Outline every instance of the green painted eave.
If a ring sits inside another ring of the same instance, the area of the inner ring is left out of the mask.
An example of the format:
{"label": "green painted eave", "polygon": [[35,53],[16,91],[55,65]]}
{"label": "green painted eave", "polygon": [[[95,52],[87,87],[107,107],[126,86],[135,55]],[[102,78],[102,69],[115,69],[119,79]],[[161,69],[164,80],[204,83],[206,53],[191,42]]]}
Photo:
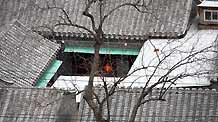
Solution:
{"label": "green painted eave", "polygon": [[[121,55],[138,55],[140,50],[139,49],[127,48],[100,48],[100,52],[98,53],[102,54],[106,54]],[[71,52],[86,53],[92,53],[93,55],[94,51],[94,48],[88,47],[71,46],[70,46],[65,46],[64,51],[65,52]]]}
{"label": "green painted eave", "polygon": [[61,66],[62,62],[62,61],[57,60],[53,60],[49,65],[48,67],[41,76],[36,83],[36,87],[41,88],[46,87],[47,84],[51,79],[57,71],[60,66]]}

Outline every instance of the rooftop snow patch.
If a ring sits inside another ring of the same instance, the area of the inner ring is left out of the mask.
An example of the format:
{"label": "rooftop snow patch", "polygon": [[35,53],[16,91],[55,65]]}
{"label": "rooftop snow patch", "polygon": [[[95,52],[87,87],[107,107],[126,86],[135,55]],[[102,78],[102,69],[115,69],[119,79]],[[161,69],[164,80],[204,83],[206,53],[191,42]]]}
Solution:
{"label": "rooftop snow patch", "polygon": [[197,6],[202,7],[218,7],[218,1],[213,0],[215,1],[210,0],[212,1],[204,1],[200,4]]}
{"label": "rooftop snow patch", "polygon": [[[192,25],[187,34],[184,38],[180,39],[152,39],[145,42],[139,54],[129,72],[129,74],[135,72],[125,80],[127,87],[131,84],[134,86],[144,86],[147,82],[150,86],[157,82],[161,82],[164,78],[171,79],[171,82],[177,79],[175,87],[190,86],[205,86],[210,84],[209,80],[211,79],[211,75],[213,75],[214,65],[214,59],[216,55],[214,52],[217,39],[218,30],[197,30],[196,25]],[[146,68],[141,70],[135,71],[138,69],[143,67]],[[158,85],[159,87],[163,85]]]}

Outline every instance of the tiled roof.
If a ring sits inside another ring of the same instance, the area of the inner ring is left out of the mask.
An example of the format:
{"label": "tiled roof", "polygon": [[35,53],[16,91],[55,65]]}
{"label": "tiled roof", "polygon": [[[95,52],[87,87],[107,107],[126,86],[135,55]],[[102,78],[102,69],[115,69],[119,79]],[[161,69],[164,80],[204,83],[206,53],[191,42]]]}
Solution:
{"label": "tiled roof", "polygon": [[[113,13],[104,23],[103,28],[107,38],[124,39],[144,39],[148,33],[148,35],[153,38],[177,38],[185,34],[187,27],[190,13],[191,9],[192,0],[152,0],[150,5],[148,5],[146,13],[139,13],[135,8],[128,6],[123,7]],[[0,9],[0,27],[6,23],[15,18],[26,24],[37,27],[45,25],[52,25],[58,21],[62,15],[60,11],[52,9],[52,11],[39,9],[45,7],[46,7],[46,1],[42,0],[1,0]],[[81,0],[48,0],[49,5],[51,6],[55,5],[51,1],[56,1],[57,6],[65,9],[69,14],[71,18],[72,22],[82,25],[88,28],[91,28],[90,22],[89,18],[82,15],[82,12],[85,6],[85,1]],[[63,27],[63,26],[56,29],[55,31],[61,35],[79,37],[91,37],[85,31],[72,27]],[[104,6],[105,12],[106,13],[110,10],[116,6],[120,5],[125,2],[134,2],[137,0],[107,0],[107,2]],[[99,10],[97,4],[94,4],[90,9],[91,12],[95,17],[98,24],[99,13],[97,11]],[[149,4],[150,0],[142,0]]]}
{"label": "tiled roof", "polygon": [[0,79],[0,87],[7,87],[13,85],[13,83],[10,83],[3,81]]}
{"label": "tiled roof", "polygon": [[[218,97],[218,92],[213,90],[193,89],[171,89],[166,92],[164,98],[167,100],[162,102],[160,101],[153,101],[145,104],[141,106],[138,110],[136,117],[136,122],[218,122],[218,107],[217,103]],[[111,122],[119,122],[124,121],[126,122],[129,116],[132,109],[136,102],[136,100],[139,96],[139,89],[129,89],[131,90],[123,89],[119,89],[119,91],[114,94],[110,99],[110,104]],[[83,99],[80,105],[81,122],[93,122],[94,118],[92,112],[89,108],[87,104]],[[99,95],[104,96],[104,89],[99,89],[95,92]],[[159,90],[155,89],[150,96],[154,96],[158,94]],[[104,110],[105,116],[107,115],[106,110]],[[106,104],[104,107],[106,108]]]}
{"label": "tiled roof", "polygon": [[[64,96],[63,91],[51,89],[47,89],[27,88],[12,88],[0,87],[0,121],[3,122],[68,122],[72,122],[73,119],[75,119],[77,112],[75,100],[75,95],[73,94],[69,95],[65,95]],[[67,114],[65,110],[70,110]]]}
{"label": "tiled roof", "polygon": [[59,49],[60,47],[61,46],[44,38],[36,33],[33,32],[22,24],[17,21],[14,22],[14,23],[9,26],[4,26],[4,30],[0,34],[0,79],[6,82],[13,83],[14,86],[33,86],[48,65],[54,57],[56,53]]}

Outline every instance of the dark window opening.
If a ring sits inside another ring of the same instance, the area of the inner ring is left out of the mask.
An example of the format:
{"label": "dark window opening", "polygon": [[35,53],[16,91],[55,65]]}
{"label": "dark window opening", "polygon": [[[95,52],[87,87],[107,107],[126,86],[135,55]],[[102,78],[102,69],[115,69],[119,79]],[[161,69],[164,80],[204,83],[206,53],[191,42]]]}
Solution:
{"label": "dark window opening", "polygon": [[218,13],[216,12],[212,12],[212,19],[214,20],[218,20]]}
{"label": "dark window opening", "polygon": [[212,11],[205,11],[205,20],[210,21],[218,21],[218,11],[214,11],[210,10]]}
{"label": "dark window opening", "polygon": [[[116,55],[100,54],[100,61],[99,63],[100,65],[98,69],[98,73],[96,73],[96,75],[103,76],[113,76],[117,77],[122,76],[128,73],[128,72],[131,67],[137,56],[121,55]],[[63,63],[60,69],[61,71],[60,70],[61,75],[72,76],[87,76],[90,74],[91,68],[91,63],[93,59],[93,54],[83,53],[75,53],[71,52],[73,53],[63,53],[63,55],[61,58],[62,61],[63,59]]]}
{"label": "dark window opening", "polygon": [[211,20],[211,12],[207,11],[205,11],[205,19],[207,20]]}

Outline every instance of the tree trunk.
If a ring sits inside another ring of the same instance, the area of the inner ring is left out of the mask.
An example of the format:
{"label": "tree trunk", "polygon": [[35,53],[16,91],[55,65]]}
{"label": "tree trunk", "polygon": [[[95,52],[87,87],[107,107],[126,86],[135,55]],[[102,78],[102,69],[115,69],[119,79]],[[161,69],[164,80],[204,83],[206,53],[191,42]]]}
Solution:
{"label": "tree trunk", "polygon": [[99,61],[100,60],[99,57],[99,53],[100,47],[101,45],[97,43],[96,43],[94,47],[95,48],[93,60],[91,68],[90,76],[89,77],[88,87],[91,87],[92,89],[93,85],[94,77],[97,71],[98,71]]}
{"label": "tree trunk", "polygon": [[89,105],[89,106],[92,110],[94,114],[96,121],[97,122],[105,122],[104,118],[103,118],[101,110],[99,110],[99,106],[98,103],[96,103],[94,99],[93,100],[94,96],[93,91],[94,93],[93,86],[94,78],[96,74],[98,71],[100,57],[99,56],[99,51],[101,46],[101,42],[100,44],[99,41],[101,39],[96,39],[96,42],[94,46],[95,52],[94,50],[94,55],[92,63],[91,70],[90,74],[87,88],[85,89],[85,93],[84,98]]}
{"label": "tree trunk", "polygon": [[134,122],[135,120],[136,115],[139,107],[140,107],[140,104],[142,100],[146,94],[142,94],[144,93],[144,88],[143,90],[140,95],[140,96],[137,101],[137,102],[133,108],[133,111],[132,109],[130,117],[129,122]]}
{"label": "tree trunk", "polygon": [[98,114],[94,117],[96,118],[96,122],[106,122],[104,118],[102,117],[102,113],[98,112]]}
{"label": "tree trunk", "polygon": [[[91,70],[90,74],[87,88],[85,89],[85,93],[84,97],[86,100],[89,105],[91,101],[94,102],[93,99],[93,91],[94,93],[93,89],[93,85],[94,77],[98,69],[99,63],[99,56],[100,44],[95,44],[95,50],[92,64],[91,69]],[[96,107],[98,106],[91,105],[91,108]]]}
{"label": "tree trunk", "polygon": [[134,122],[135,120],[135,119],[139,106],[140,105],[136,104],[133,109],[131,113],[131,115],[129,121],[130,122]]}
{"label": "tree trunk", "polygon": [[134,122],[135,120],[136,115],[137,111],[136,109],[133,109],[132,114],[131,114],[129,122]]}

